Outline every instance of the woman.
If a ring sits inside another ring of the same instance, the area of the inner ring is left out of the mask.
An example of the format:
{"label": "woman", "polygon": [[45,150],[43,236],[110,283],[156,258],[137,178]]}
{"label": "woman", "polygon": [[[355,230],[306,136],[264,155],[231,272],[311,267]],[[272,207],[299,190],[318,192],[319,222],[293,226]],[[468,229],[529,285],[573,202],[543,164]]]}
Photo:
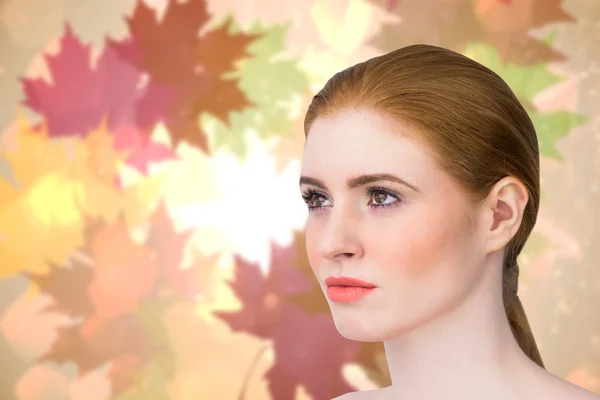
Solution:
{"label": "woman", "polygon": [[310,211],[306,227],[307,254],[312,268],[328,300],[337,329],[346,339],[369,342],[383,341],[393,385],[382,389],[344,394],[337,399],[573,399],[600,399],[597,395],[546,372],[517,293],[518,266],[516,260],[534,226],[540,201],[539,154],[535,130],[530,118],[507,84],[491,70],[464,56],[449,50],[427,45],[413,45],[363,62],[336,74],[313,99],[305,119],[306,142],[299,186]]}

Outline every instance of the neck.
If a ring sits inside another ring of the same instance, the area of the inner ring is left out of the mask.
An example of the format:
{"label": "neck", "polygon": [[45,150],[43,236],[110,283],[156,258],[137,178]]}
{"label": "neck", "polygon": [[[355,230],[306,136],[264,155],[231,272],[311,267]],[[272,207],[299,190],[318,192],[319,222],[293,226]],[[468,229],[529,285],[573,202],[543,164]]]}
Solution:
{"label": "neck", "polygon": [[[509,392],[517,393],[516,386],[535,365],[522,351],[514,338],[503,306],[501,286],[501,268],[487,268],[490,272],[461,304],[451,311],[411,331],[384,342],[388,364],[393,384],[388,390],[395,399],[493,399],[496,394],[502,398]],[[491,288],[498,288],[491,296]]]}

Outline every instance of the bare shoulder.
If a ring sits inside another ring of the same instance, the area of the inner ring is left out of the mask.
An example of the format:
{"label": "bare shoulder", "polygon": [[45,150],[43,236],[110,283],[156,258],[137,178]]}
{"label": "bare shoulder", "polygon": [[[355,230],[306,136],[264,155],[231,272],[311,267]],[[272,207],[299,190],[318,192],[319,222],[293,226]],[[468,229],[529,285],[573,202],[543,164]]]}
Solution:
{"label": "bare shoulder", "polygon": [[539,391],[538,394],[543,394],[543,398],[550,400],[561,400],[565,399],[574,400],[600,400],[600,395],[594,393],[570,382],[548,373],[547,378],[542,384],[538,386]]}
{"label": "bare shoulder", "polygon": [[[574,400],[600,400],[600,395],[587,390],[583,388],[573,384],[569,384],[569,387],[565,388],[564,395],[561,399],[565,399],[566,398]],[[555,398],[558,399],[558,397]]]}
{"label": "bare shoulder", "polygon": [[577,400],[600,400],[600,395],[594,393],[578,386],[572,384],[564,388],[559,392],[557,391],[547,398],[550,400],[560,400],[564,399]]}

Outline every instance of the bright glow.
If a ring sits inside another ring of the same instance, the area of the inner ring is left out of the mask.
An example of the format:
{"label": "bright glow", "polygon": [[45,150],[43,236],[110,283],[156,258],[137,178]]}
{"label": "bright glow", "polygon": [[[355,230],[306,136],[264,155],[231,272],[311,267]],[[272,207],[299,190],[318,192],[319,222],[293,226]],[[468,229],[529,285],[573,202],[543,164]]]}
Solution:
{"label": "bright glow", "polygon": [[263,273],[267,271],[270,260],[271,240],[279,245],[291,244],[294,230],[302,230],[308,213],[299,193],[298,180],[300,165],[299,160],[292,160],[282,173],[277,174],[270,142],[263,141],[255,132],[247,131],[244,138],[248,151],[245,161],[240,162],[236,156],[223,149],[210,156],[183,143],[178,146],[179,161],[159,164],[154,170],[166,173],[169,177],[165,183],[164,192],[167,203],[178,229],[194,229],[193,245],[206,254],[221,252],[235,253],[249,261],[259,263]]}

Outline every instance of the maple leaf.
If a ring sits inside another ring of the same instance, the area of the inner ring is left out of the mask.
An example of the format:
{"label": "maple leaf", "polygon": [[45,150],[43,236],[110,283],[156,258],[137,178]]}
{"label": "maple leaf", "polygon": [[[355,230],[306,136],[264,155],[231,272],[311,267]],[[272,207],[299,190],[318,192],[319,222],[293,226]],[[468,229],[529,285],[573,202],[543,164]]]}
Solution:
{"label": "maple leaf", "polygon": [[[173,90],[150,83],[143,89],[138,89],[143,76],[141,72],[119,58],[116,52],[110,47],[105,48],[99,57],[96,67],[92,67],[91,46],[83,44],[75,35],[67,23],[61,41],[61,50],[57,55],[46,54],[45,59],[48,65],[52,79],[51,85],[40,78],[35,79],[21,78],[26,97],[23,104],[44,116],[50,136],[83,136],[90,130],[95,129],[106,117],[108,130],[113,130],[123,123],[136,123],[146,128],[164,117],[175,99]],[[142,108],[137,106],[140,101]]]}
{"label": "maple leaf", "polygon": [[268,274],[265,278],[257,264],[249,263],[235,255],[235,280],[228,283],[233,291],[245,306],[241,312],[216,312],[215,314],[229,324],[235,330],[243,330],[263,338],[268,337],[271,330],[281,322],[284,303],[285,298],[306,292],[313,287],[313,283],[302,274],[294,265],[298,257],[295,243],[285,248],[272,243],[271,248],[271,264]]}
{"label": "maple leaf", "polygon": [[[100,219],[88,217],[85,234],[86,244],[81,250],[83,254],[78,259],[87,255],[94,268],[88,268],[86,285],[58,296],[59,304],[62,298],[74,296],[85,303],[93,312],[87,313],[88,318],[78,332],[66,331],[70,336],[63,338],[78,353],[71,359],[83,368],[94,368],[95,363],[111,361],[107,376],[111,382],[113,395],[117,395],[125,391],[135,383],[151,358],[156,361],[172,364],[172,356],[168,349],[168,340],[162,323],[160,310],[170,306],[170,300],[155,301],[149,298],[157,284],[158,271],[154,251],[139,244],[133,242],[122,218],[114,224],[108,225]],[[87,354],[80,346],[94,347],[94,338],[100,333],[116,329],[117,333],[126,328],[121,326],[124,323],[134,326],[137,335],[143,335],[143,346],[132,351],[126,351],[125,347],[116,347],[109,351],[105,358],[93,358],[93,354]],[[61,351],[56,351],[52,359],[66,361],[60,358]],[[63,288],[68,279],[67,272],[63,272]],[[52,273],[41,282],[55,278]],[[156,336],[157,328],[164,334]],[[79,353],[83,354],[84,358],[77,358]]]}
{"label": "maple leaf", "polygon": [[[370,0],[371,3],[386,9],[399,18],[401,22],[384,24],[379,33],[371,39],[370,44],[385,52],[416,43],[425,43],[439,46],[462,52],[470,42],[484,42],[493,46],[499,50],[503,60],[521,65],[531,65],[543,62],[564,60],[564,56],[544,42],[532,37],[529,33],[532,28],[551,23],[574,20],[559,7],[562,0],[552,0],[549,7],[541,0],[535,0],[504,2],[493,0],[478,0],[474,2],[467,0],[449,0],[443,1],[429,0],[418,2],[401,2],[390,7],[389,0]],[[538,9],[544,9],[542,16],[535,16]]]}
{"label": "maple leaf", "polygon": [[155,287],[159,271],[156,262],[156,256],[153,250],[141,244],[136,243],[132,238],[125,221],[121,218],[117,223],[104,226],[95,233],[89,246],[94,263],[93,279],[89,288],[89,296],[95,307],[95,315],[99,318],[111,318],[129,313],[137,308],[141,300],[150,296]]}
{"label": "maple leaf", "polygon": [[43,311],[50,312],[54,311],[63,312],[73,317],[88,316],[95,310],[87,294],[88,288],[92,280],[92,267],[80,258],[71,258],[71,265],[67,266],[59,266],[55,264],[51,264],[50,272],[46,275],[36,274],[26,274],[27,277],[37,284],[41,292],[51,295],[55,301]]}
{"label": "maple leaf", "polygon": [[248,32],[263,36],[246,48],[252,57],[242,62],[239,74],[239,87],[255,106],[231,112],[228,124],[219,122],[215,117],[205,116],[205,122],[214,124],[214,141],[211,145],[211,150],[215,151],[225,146],[241,158],[247,153],[243,141],[245,131],[251,130],[258,133],[259,137],[280,136],[290,136],[293,126],[290,116],[298,109],[297,98],[308,89],[308,80],[305,74],[299,69],[297,60],[278,57],[285,48],[284,43],[285,35],[289,28],[283,25],[270,28],[266,28],[257,23]]}
{"label": "maple leaf", "polygon": [[533,101],[535,96],[545,89],[561,81],[562,78],[550,72],[547,65],[543,64],[538,64],[524,67],[502,60],[497,50],[489,45],[479,43],[477,44],[473,43],[465,49],[465,55],[493,70],[510,86],[520,100]]}
{"label": "maple leaf", "polygon": [[286,297],[286,302],[299,306],[305,311],[311,315],[326,314],[330,315],[330,309],[322,289],[311,268],[306,252],[306,244],[304,232],[299,231],[294,233],[292,245],[295,249],[295,258],[293,264],[303,276],[306,279],[312,281],[311,289],[292,295]]}
{"label": "maple leaf", "polygon": [[67,151],[74,150],[71,159],[74,164],[80,163],[88,166],[89,172],[94,176],[91,178],[82,178],[87,182],[92,182],[95,178],[107,185],[112,186],[119,175],[119,168],[132,153],[132,148],[122,149],[116,143],[116,138],[108,132],[106,119],[103,119],[99,127],[88,132],[86,136],[81,140],[75,140],[67,142]]}
{"label": "maple leaf", "polygon": [[126,155],[114,150],[113,137],[101,127],[91,133],[84,139],[73,137],[52,141],[43,126],[37,132],[22,117],[13,139],[16,145],[1,152],[12,167],[16,185],[0,179],[0,189],[4,195],[0,199],[0,276],[7,276],[23,271],[39,274],[48,274],[49,262],[62,266],[71,253],[83,245],[84,215],[96,218],[102,218],[109,223],[115,221],[121,212],[130,226],[140,222],[146,215],[159,190],[161,182],[160,177],[144,179],[124,189],[117,187],[114,183],[120,162]]}
{"label": "maple leaf", "polygon": [[64,171],[69,169],[69,159],[63,147],[50,141],[45,133],[33,131],[29,125],[22,121],[14,138],[17,149],[3,150],[2,154],[11,165],[17,186],[0,179],[0,191],[4,194],[0,200],[0,277],[9,276],[22,270],[37,273],[48,273],[48,261],[62,265],[71,252],[82,244],[81,227],[75,193],[80,187],[76,182],[64,175]]}
{"label": "maple leaf", "polygon": [[160,162],[177,158],[177,155],[173,152],[171,148],[163,144],[154,142],[150,140],[148,135],[144,133],[134,125],[123,125],[116,130],[114,134],[115,139],[114,144],[116,150],[132,150],[125,162],[138,171],[143,174],[148,174],[148,167],[150,163]]}
{"label": "maple leaf", "polygon": [[565,59],[564,55],[551,47],[551,45],[529,35],[531,29],[558,22],[573,22],[574,18],[561,9],[562,0],[541,1],[537,0],[513,1],[477,0],[474,4],[476,16],[485,29],[483,39],[499,49],[503,60],[512,62],[521,65],[532,65],[540,62],[561,61]]}
{"label": "maple leaf", "polygon": [[[476,20],[472,6],[468,0],[451,0],[447,1],[427,0],[419,2],[405,1],[390,5],[388,0],[368,0],[372,4],[390,10],[391,14],[400,18],[402,22],[388,23],[383,23],[379,32],[369,40],[368,44],[374,46],[382,51],[387,52],[416,43],[423,43],[440,46],[459,51],[470,41],[475,40],[482,35],[481,29]],[[459,25],[462,29],[455,29]]]}
{"label": "maple leaf", "polygon": [[173,146],[177,145],[181,140],[185,140],[205,151],[208,150],[205,133],[200,130],[198,119],[201,113],[207,112],[226,122],[230,111],[239,110],[252,105],[238,88],[236,80],[224,79],[222,75],[233,70],[236,61],[246,56],[245,46],[258,36],[239,33],[234,35],[228,33],[230,21],[217,28],[199,35],[200,30],[208,23],[209,17],[204,0],[190,0],[184,3],[169,0],[163,18],[159,22],[154,11],[143,2],[138,2],[132,16],[127,18],[131,39],[122,42],[110,41],[110,45],[127,61],[149,74],[151,81],[178,89],[178,99],[171,109],[168,119],[168,126]]}
{"label": "maple leaf", "polygon": [[182,268],[184,252],[193,231],[189,230],[180,233],[175,229],[174,222],[169,215],[165,200],[161,200],[150,220],[150,229],[145,245],[155,250],[161,277],[167,285],[161,289],[171,292],[184,299],[192,301],[200,294],[201,278],[205,269],[209,270],[216,261],[216,256],[203,258],[198,252],[196,262],[189,268]]}
{"label": "maple leaf", "polygon": [[345,339],[337,332],[330,313],[311,315],[300,307],[286,302],[286,298],[312,290],[314,285],[296,266],[304,261],[304,252],[301,241],[295,241],[291,245],[283,247],[272,244],[271,265],[267,276],[263,276],[257,264],[251,264],[236,256],[235,280],[229,283],[237,297],[242,301],[243,309],[235,312],[216,311],[212,313],[224,321],[235,331],[242,331],[273,340],[276,352],[275,365],[264,375],[269,382],[269,389],[273,398],[292,398],[298,385],[302,385],[316,399],[328,399],[345,392],[354,390],[343,378],[341,371],[344,363],[353,360],[358,350],[359,343]]}
{"label": "maple leaf", "polygon": [[284,399],[293,398],[298,385],[302,385],[314,400],[329,399],[356,390],[343,378],[342,369],[345,363],[351,362],[355,359],[360,343],[346,339],[340,335],[335,326],[331,315],[321,315],[311,316],[298,307],[288,305],[283,313],[281,322],[271,333],[274,341],[275,355],[275,363],[264,376],[268,380],[271,396],[275,399]]}
{"label": "maple leaf", "polygon": [[[495,49],[488,45],[472,44],[466,50],[465,54],[471,58],[481,63],[494,71],[508,84],[527,110],[534,124],[539,143],[540,154],[547,157],[552,157],[560,160],[561,158],[555,147],[556,140],[567,135],[573,128],[585,122],[586,118],[581,115],[564,111],[542,112],[537,110],[533,104],[534,97],[549,87],[557,84],[565,79],[550,72],[547,65],[541,64],[524,67],[502,61]],[[552,36],[548,36],[547,41],[552,41]]]}
{"label": "maple leaf", "polygon": [[93,329],[88,329],[87,322],[82,325],[75,325],[59,329],[60,334],[57,340],[48,352],[40,357],[40,361],[52,361],[60,363],[75,362],[79,369],[79,376],[84,375],[105,363],[128,354],[146,354],[150,351],[145,342],[145,333],[135,318],[129,315],[103,320],[101,324],[95,325]]}
{"label": "maple leaf", "polygon": [[535,111],[529,113],[536,129],[536,133],[539,139],[539,150],[542,155],[564,161],[562,157],[556,148],[556,140],[568,135],[573,128],[586,122],[588,118],[584,116],[566,111],[546,112]]}

